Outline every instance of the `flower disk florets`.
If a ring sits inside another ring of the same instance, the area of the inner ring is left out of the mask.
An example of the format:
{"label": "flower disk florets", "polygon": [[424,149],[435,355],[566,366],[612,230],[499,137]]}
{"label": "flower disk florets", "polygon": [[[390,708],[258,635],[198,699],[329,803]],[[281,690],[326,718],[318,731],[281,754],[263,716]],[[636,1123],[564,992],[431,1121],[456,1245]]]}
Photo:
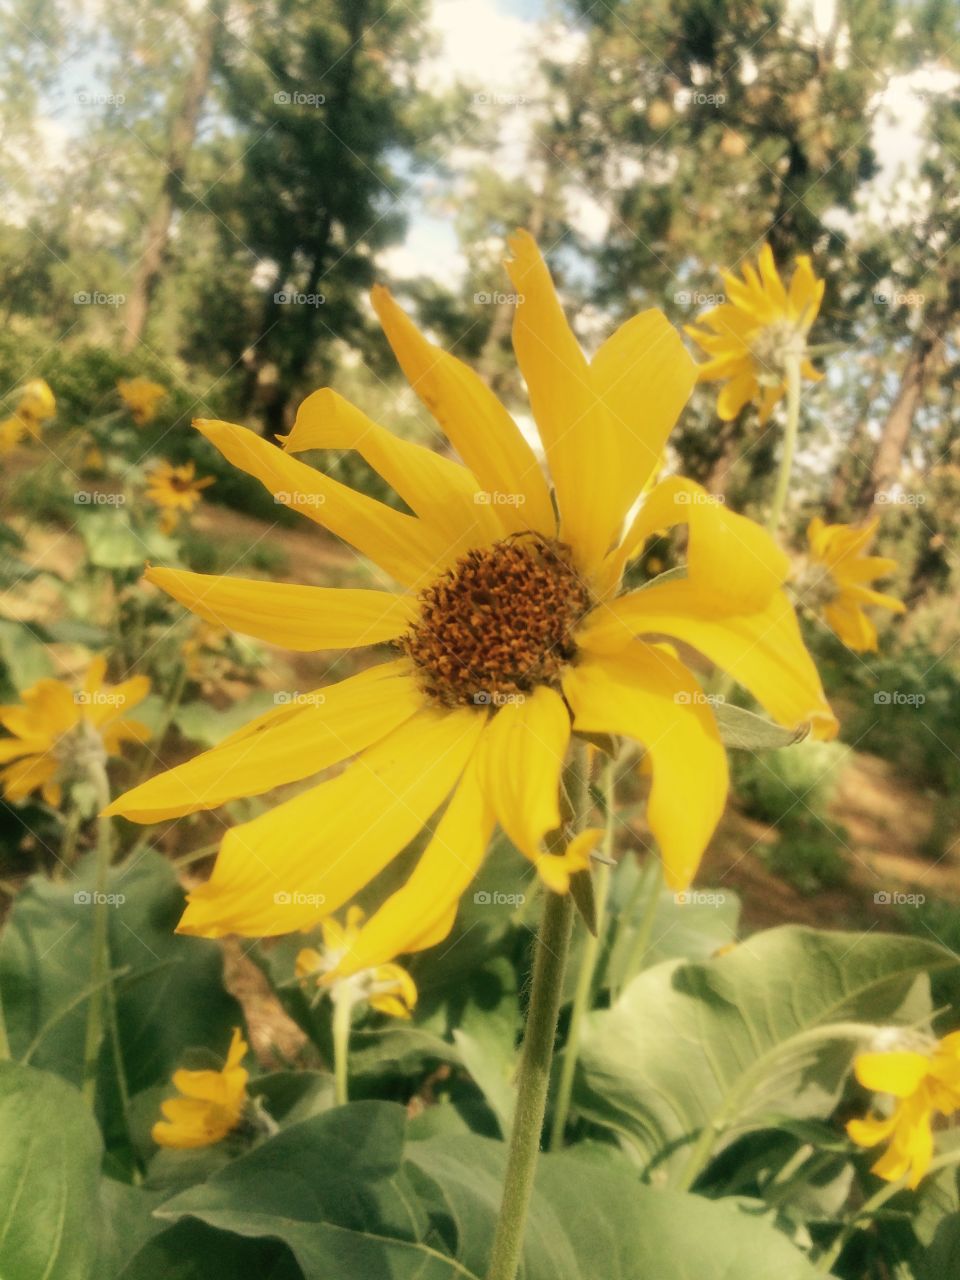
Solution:
{"label": "flower disk florets", "polygon": [[425,692],[443,706],[498,704],[545,684],[559,687],[560,671],[575,656],[574,629],[591,605],[589,593],[572,565],[569,548],[563,543],[534,534],[516,536],[481,549],[473,549],[420,594],[420,619],[400,643],[416,665]]}

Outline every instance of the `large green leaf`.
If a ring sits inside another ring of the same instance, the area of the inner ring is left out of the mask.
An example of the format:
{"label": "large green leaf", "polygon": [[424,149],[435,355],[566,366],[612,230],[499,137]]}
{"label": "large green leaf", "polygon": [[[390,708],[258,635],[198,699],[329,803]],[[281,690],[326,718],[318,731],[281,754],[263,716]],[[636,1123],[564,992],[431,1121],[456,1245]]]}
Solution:
{"label": "large green leaf", "polygon": [[613,1007],[592,1014],[585,1034],[575,1092],[575,1106],[588,1117],[630,1139],[646,1162],[668,1161],[671,1173],[681,1177],[690,1155],[689,1147],[709,1127],[719,1140],[764,1124],[771,1117],[826,1117],[834,1108],[857,1041],[854,1031],[839,1032],[838,1023],[877,1024],[922,1018],[929,1009],[927,972],[957,963],[951,953],[927,941],[890,935],[834,933],[784,926],[756,935],[719,959],[698,963],[665,963],[644,971],[630,983]]}
{"label": "large green leaf", "polygon": [[100,1166],[102,1147],[99,1131],[79,1092],[56,1076],[8,1062],[0,1064],[0,1275],[6,1280],[89,1280],[98,1248]]}
{"label": "large green leaf", "polygon": [[[403,1109],[385,1103],[356,1103],[308,1120],[263,1144],[207,1181],[165,1203],[158,1212],[162,1218],[194,1218],[219,1231],[283,1241],[290,1248],[306,1280],[372,1280],[479,1280],[486,1275],[503,1182],[506,1146],[468,1133],[405,1142]],[[726,1280],[735,1274],[738,1280],[812,1280],[817,1273],[793,1246],[767,1224],[750,1218],[731,1201],[715,1202],[640,1186],[635,1171],[617,1152],[543,1157],[541,1161],[528,1222],[521,1280]]]}
{"label": "large green leaf", "polygon": [[[114,984],[121,1056],[130,1094],[168,1080],[188,1049],[203,1046],[222,1056],[228,1046],[232,1026],[242,1024],[241,1008],[222,986],[222,953],[215,943],[174,934],[184,895],[169,863],[157,854],[145,854],[130,865],[119,865],[111,871],[107,890],[113,899],[108,918],[111,968],[119,974]],[[54,883],[37,875],[16,898],[0,941],[0,977],[12,1054],[79,1084],[82,1074],[84,1033],[91,979],[91,944],[94,910],[92,868],[82,865],[79,874],[67,883]],[[101,1098],[114,1097],[115,1065],[106,1043],[102,1053]]]}

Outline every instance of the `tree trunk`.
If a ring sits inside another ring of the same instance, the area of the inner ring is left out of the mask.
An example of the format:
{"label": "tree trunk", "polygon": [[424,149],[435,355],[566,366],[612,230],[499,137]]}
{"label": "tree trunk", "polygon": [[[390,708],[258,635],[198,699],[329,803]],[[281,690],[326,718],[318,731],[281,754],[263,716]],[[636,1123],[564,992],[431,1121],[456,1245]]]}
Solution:
{"label": "tree trunk", "polygon": [[171,225],[175,209],[183,194],[187,164],[195,141],[199,117],[209,85],[212,60],[222,29],[228,0],[212,0],[208,17],[199,34],[194,61],[185,88],[183,100],[171,126],[165,160],[166,171],[157,203],[147,226],[145,245],[124,317],[125,331],[122,346],[124,352],[131,352],[141,341],[151,303],[166,267]]}
{"label": "tree trunk", "polygon": [[904,454],[916,411],[922,401],[925,382],[937,342],[934,338],[924,335],[916,338],[902,375],[899,389],[885,421],[873,459],[871,470],[863,497],[863,505],[875,508],[883,505],[888,490],[899,478]]}

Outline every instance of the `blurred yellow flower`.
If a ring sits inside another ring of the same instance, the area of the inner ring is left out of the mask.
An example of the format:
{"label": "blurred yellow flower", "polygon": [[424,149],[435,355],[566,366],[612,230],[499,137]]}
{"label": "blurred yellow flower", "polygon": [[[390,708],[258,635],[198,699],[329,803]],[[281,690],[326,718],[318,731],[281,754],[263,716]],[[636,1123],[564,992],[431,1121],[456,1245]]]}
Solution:
{"label": "blurred yellow flower", "polygon": [[56,400],[50,387],[41,377],[27,381],[21,390],[15,413],[32,434],[37,434],[40,424],[53,417],[56,411]]}
{"label": "blurred yellow flower", "polygon": [[162,1102],[161,1109],[164,1119],[153,1124],[152,1137],[159,1146],[178,1149],[205,1147],[221,1141],[241,1123],[246,1108],[249,1073],[240,1065],[248,1050],[239,1028],[235,1028],[225,1063],[221,1071],[180,1069],[173,1074],[172,1081],[181,1096]]}
{"label": "blurred yellow flower", "polygon": [[183,514],[191,514],[201,500],[202,491],[215,482],[213,477],[196,478],[194,462],[175,466],[165,460],[153,465],[147,477],[146,497],[161,509],[161,528],[166,533],[172,532]]}
{"label": "blurred yellow flower", "polygon": [[[732,674],[779,722],[831,736],[837,728],[784,590],[789,563],[768,534],[683,478],[664,479],[628,520],[696,379],[693,363],[663,314],[649,310],[624,323],[588,362],[577,343],[532,236],[514,235],[509,268],[518,297],[513,340],[550,466],[559,518],[542,467],[517,425],[483,381],[459,360],[428,342],[382,287],[372,299],[402,369],[445,431],[463,463],[393,435],[327,388],[304,401],[282,452],[250,430],[220,421],[197,421],[201,434],[284,503],[346,540],[402,586],[399,591],[323,588],[151,569],[146,577],[205,619],[275,644],[305,652],[392,643],[398,652],[393,660],[281,705],[211,751],[130,791],[108,810],[142,822],[161,821],[294,782],[356,757],[346,769],[226,833],[211,880],[191,892],[180,930],[194,934],[262,936],[306,930],[353,899],[426,826],[431,836],[411,877],[361,928],[339,970],[351,974],[446,938],[497,822],[551,890],[566,892],[572,873],[587,868],[598,832],[588,829],[558,853],[545,838],[561,827],[560,783],[572,733],[622,735],[645,746],[653,766],[647,814],[672,888],[688,886],[725,804],[728,764],[712,709],[692,671],[653,639],[674,636]],[[657,529],[688,525],[687,578],[618,594],[624,570]],[[357,450],[391,485],[412,514],[372,500],[289,455],[322,448]]]}
{"label": "blurred yellow flower", "polygon": [[26,432],[25,424],[15,415],[14,415],[0,422],[0,455],[9,454],[19,444]]}
{"label": "blurred yellow flower", "polygon": [[843,643],[856,652],[877,651],[877,630],[871,619],[864,613],[863,605],[873,605],[900,614],[906,612],[903,602],[893,596],[875,591],[868,585],[876,578],[888,575],[898,567],[895,559],[864,554],[876,534],[879,521],[875,518],[862,527],[843,524],[828,525],[819,517],[814,517],[808,528],[809,555],[817,578],[809,583],[809,588],[814,597],[825,592],[825,598],[820,607],[825,621]]}
{"label": "blurred yellow flower", "polygon": [[135,676],[114,686],[105,683],[106,661],[101,655],[92,660],[80,689],[75,690],[68,682],[45,677],[22,693],[20,703],[0,707],[0,723],[12,736],[0,739],[0,782],[7,801],[19,802],[39,788],[45,801],[54,806],[60,805],[63,783],[83,774],[83,756],[89,751],[118,755],[124,742],[144,742],[150,738],[150,729],[140,721],[125,718],[149,694],[150,682],[146,676]]}
{"label": "blurred yellow flower", "polygon": [[117,389],[123,401],[137,425],[144,426],[154,418],[158,404],[167,394],[167,388],[141,375],[130,379],[120,379],[117,383]]}
{"label": "blurred yellow flower", "polygon": [[365,914],[361,908],[353,905],[348,909],[344,926],[331,917],[321,923],[324,946],[322,951],[312,948],[301,949],[296,960],[296,976],[303,982],[314,980],[318,988],[327,989],[334,1000],[345,1000],[352,1005],[365,1002],[374,1009],[394,1017],[409,1018],[417,999],[417,988],[410,974],[398,964],[386,962],[353,973],[348,977],[339,976],[341,965],[347,962],[354,942],[359,938]]}
{"label": "blurred yellow flower", "polygon": [[851,1139],[860,1146],[871,1147],[887,1141],[888,1148],[872,1167],[872,1171],[890,1182],[908,1175],[909,1188],[916,1188],[928,1170],[933,1156],[932,1118],[935,1114],[952,1115],[960,1108],[960,1032],[954,1032],[922,1052],[910,1048],[858,1054],[854,1066],[856,1078],[863,1087],[877,1093],[889,1095],[894,1102],[890,1113],[848,1121],[847,1131]]}
{"label": "blurred yellow flower", "polygon": [[718,416],[725,421],[734,419],[748,402],[756,402],[761,423],[765,423],[786,390],[786,368],[789,358],[800,359],[802,376],[817,382],[823,377],[807,359],[807,336],[820,309],[825,283],[815,276],[809,256],[799,255],[788,291],[777,270],[770,246],[764,243],[759,255],[759,272],[749,264],[744,265],[742,281],[731,272],[722,272],[727,300],[700,316],[696,325],[685,326],[685,330],[703,349],[710,358],[697,368],[698,381],[724,381],[717,403]]}
{"label": "blurred yellow flower", "polygon": [[0,423],[0,455],[10,453],[26,434],[37,436],[42,423],[52,417],[56,410],[55,398],[49,386],[42,378],[28,380],[21,389],[18,401],[12,415]]}

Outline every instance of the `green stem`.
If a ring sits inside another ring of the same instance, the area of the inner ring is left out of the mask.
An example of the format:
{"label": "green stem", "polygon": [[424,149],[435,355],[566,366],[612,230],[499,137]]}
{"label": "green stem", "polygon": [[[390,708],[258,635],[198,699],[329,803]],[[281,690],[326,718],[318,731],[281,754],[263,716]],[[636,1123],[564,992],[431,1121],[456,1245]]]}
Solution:
{"label": "green stem", "polygon": [[[829,1249],[816,1262],[817,1269],[823,1272],[829,1272],[847,1244],[857,1230],[861,1229],[860,1223],[865,1219],[873,1219],[877,1210],[902,1190],[907,1189],[907,1174],[899,1180],[883,1184],[874,1194],[865,1201],[859,1210],[843,1228]],[[943,1154],[933,1159],[927,1171],[926,1176],[952,1164],[960,1163],[960,1148]]]}
{"label": "green stem", "polygon": [[775,536],[779,531],[789,489],[797,438],[800,412],[801,378],[801,354],[791,353],[786,356],[787,404],[787,417],[779,472],[767,524],[768,531]]}
{"label": "green stem", "polygon": [[[641,969],[644,958],[649,947],[650,939],[660,902],[660,897],[663,884],[662,865],[658,856],[651,863],[649,877],[643,877],[638,884],[638,889],[642,888],[645,880],[649,879],[648,894],[643,914],[636,931],[630,951],[622,971],[627,982]],[[628,924],[631,914],[629,909],[624,912],[623,921]]]}
{"label": "green stem", "polygon": [[349,1043],[351,1026],[352,1000],[342,997],[333,1000],[333,1027],[334,1073],[335,1100],[338,1105],[345,1105],[348,1100],[348,1065]]}
{"label": "green stem", "polygon": [[605,822],[602,852],[605,860],[599,863],[594,886],[596,909],[596,934],[586,932],[572,1008],[570,1024],[555,1101],[549,1146],[550,1151],[561,1148],[569,1112],[576,1066],[581,1042],[584,1018],[592,1006],[594,980],[600,948],[603,940],[611,871],[610,860],[613,848],[613,834],[616,762],[612,759],[607,761],[604,773],[604,800]]}
{"label": "green stem", "polygon": [[565,963],[573,917],[573,902],[570,893],[560,895],[547,891],[542,922],[536,946],[531,993],[519,1070],[516,1106],[505,1174],[502,1200],[486,1280],[515,1280],[521,1258],[525,1225],[539,1152],[561,997]]}
{"label": "green stem", "polygon": [[[104,1026],[104,1011],[111,997],[104,989],[110,984],[108,912],[107,897],[112,850],[112,829],[110,820],[101,816],[97,818],[98,832],[96,852],[95,896],[93,906],[91,980],[92,990],[87,1012],[84,1052],[83,1094],[92,1108],[96,1098],[97,1071]],[[110,792],[103,756],[91,756],[88,774],[96,792],[98,812],[102,811],[110,803]]]}

